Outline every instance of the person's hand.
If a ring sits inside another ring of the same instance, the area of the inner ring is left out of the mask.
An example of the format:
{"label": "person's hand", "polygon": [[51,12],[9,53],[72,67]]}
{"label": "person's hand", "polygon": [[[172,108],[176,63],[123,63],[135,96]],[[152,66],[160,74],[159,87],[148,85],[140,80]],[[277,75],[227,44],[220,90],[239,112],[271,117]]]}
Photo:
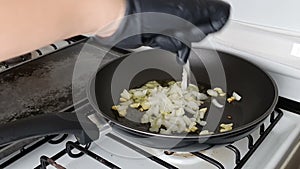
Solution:
{"label": "person's hand", "polygon": [[201,41],[207,34],[215,32],[219,30],[224,26],[228,19],[230,14],[230,5],[220,0],[127,0],[127,6],[126,15],[129,15],[124,18],[117,31],[111,36],[107,38],[100,38],[100,42],[107,44],[113,44],[117,42],[116,47],[133,49],[142,46],[147,46],[164,49],[176,53],[180,62],[184,64],[188,59],[191,43]]}

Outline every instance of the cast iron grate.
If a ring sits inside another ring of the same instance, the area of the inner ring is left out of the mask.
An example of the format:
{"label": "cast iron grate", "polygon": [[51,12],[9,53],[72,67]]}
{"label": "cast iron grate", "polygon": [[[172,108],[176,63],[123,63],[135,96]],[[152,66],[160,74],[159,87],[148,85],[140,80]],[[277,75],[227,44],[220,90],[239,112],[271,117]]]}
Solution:
{"label": "cast iron grate", "polygon": [[[233,152],[234,152],[235,156],[235,161],[236,167],[235,165],[234,169],[241,169],[245,164],[251,156],[257,149],[278,122],[281,118],[283,116],[283,112],[279,109],[274,109],[276,110],[272,112],[270,116],[270,124],[265,130],[265,124],[261,125],[259,130],[260,136],[254,144],[253,143],[253,139],[252,135],[248,135],[247,137],[248,141],[248,150],[246,154],[241,158],[241,153],[239,149],[235,146],[234,145],[230,145],[224,146],[227,148]],[[217,160],[207,156],[199,152],[193,152],[192,154],[210,163],[220,169],[225,169],[225,167],[219,162]]]}

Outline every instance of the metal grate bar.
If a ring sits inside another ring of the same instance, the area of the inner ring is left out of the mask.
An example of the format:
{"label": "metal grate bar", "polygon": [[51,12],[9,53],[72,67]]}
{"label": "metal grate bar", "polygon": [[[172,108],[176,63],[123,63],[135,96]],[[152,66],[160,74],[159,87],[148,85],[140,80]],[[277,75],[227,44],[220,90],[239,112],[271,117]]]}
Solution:
{"label": "metal grate bar", "polygon": [[61,137],[55,140],[53,139],[49,140],[48,143],[53,144],[58,144],[65,140],[68,136],[68,134],[63,134]]}
{"label": "metal grate bar", "polygon": [[[66,154],[67,154],[67,153],[66,149],[64,149],[62,150],[50,158],[51,159],[55,161],[56,160],[60,158]],[[41,162],[41,164],[33,169],[46,169],[46,168],[49,164],[48,163],[42,164],[42,160],[40,160]],[[43,157],[42,155],[41,159]]]}
{"label": "metal grate bar", "polygon": [[237,150],[239,149],[232,145],[226,145],[228,146],[224,146],[235,153],[235,163],[238,164],[239,164],[241,156],[241,154],[239,150]]}
{"label": "metal grate bar", "polygon": [[149,153],[134,145],[114,135],[110,133],[109,133],[105,136],[107,136],[126,146],[134,150],[142,155],[159,164],[169,169],[178,169],[178,168],[158,158]]}
{"label": "metal grate bar", "polygon": [[265,132],[265,125],[263,123],[260,127],[260,135],[263,135]]}
{"label": "metal grate bar", "polygon": [[[66,149],[65,149],[61,151],[56,154],[52,157],[49,159],[52,159],[54,161],[62,157],[62,156],[66,154]],[[46,167],[50,164],[48,163],[42,164],[42,160],[40,159],[41,164],[33,169],[46,169]],[[43,157],[42,155],[41,159]]]}
{"label": "metal grate bar", "polygon": [[57,169],[66,169],[66,168],[62,166],[59,164],[58,164],[52,159],[46,156],[41,156],[40,159],[41,167],[42,169],[46,168],[47,165],[50,165],[56,168]]}
{"label": "metal grate bar", "polygon": [[251,135],[249,135],[247,136],[248,140],[248,149],[252,149],[253,147],[253,141],[254,143],[253,138]]}
{"label": "metal grate bar", "polygon": [[201,153],[197,152],[193,152],[190,154],[192,154],[206,161],[220,169],[225,169],[225,168],[221,163],[216,160],[205,155]]}
{"label": "metal grate bar", "polygon": [[253,146],[244,156],[239,163],[234,169],[241,169],[247,161],[260,145],[272,130],[274,127],[276,125],[283,115],[283,112],[279,109],[274,109],[276,110],[271,113],[273,114],[278,113],[277,117],[274,119],[273,123],[271,123],[265,131],[264,126],[264,125],[262,125],[263,127],[259,128],[261,129],[260,132],[263,131],[265,132],[261,133],[260,133],[261,135],[260,136]]}
{"label": "metal grate bar", "polygon": [[[66,149],[68,153],[68,154],[70,157],[74,157],[74,155],[71,151],[71,150],[69,149],[74,148],[80,151],[80,152],[85,154],[103,164],[112,169],[121,169],[121,168],[112,163],[105,159],[90,151],[86,148],[85,147],[81,147],[80,145],[70,141],[66,143]],[[75,154],[75,158],[77,158],[77,154]]]}
{"label": "metal grate bar", "polygon": [[20,159],[26,155],[40,146],[46,143],[50,140],[57,136],[58,135],[54,135],[52,136],[47,136],[41,140],[35,143],[27,148],[23,148],[20,152],[6,161],[1,164],[0,163],[0,168],[4,168],[8,166],[16,161]]}

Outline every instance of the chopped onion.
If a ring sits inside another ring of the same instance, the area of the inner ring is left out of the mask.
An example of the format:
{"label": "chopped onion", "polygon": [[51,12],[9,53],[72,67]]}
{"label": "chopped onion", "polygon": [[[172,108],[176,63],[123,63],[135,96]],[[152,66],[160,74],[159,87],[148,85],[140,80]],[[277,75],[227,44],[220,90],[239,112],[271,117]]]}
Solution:
{"label": "chopped onion", "polygon": [[[207,125],[207,122],[203,120],[208,109],[202,105],[209,97],[205,94],[199,92],[199,88],[195,85],[184,82],[176,82],[174,81],[168,82],[168,86],[161,86],[157,81],[150,81],[140,88],[127,90],[125,88],[120,95],[120,101],[119,105],[112,106],[112,109],[118,111],[121,117],[125,117],[127,114],[128,108],[135,108],[143,113],[141,120],[141,124],[150,123],[149,131],[154,132],[158,132],[162,134],[167,134],[187,132],[195,132],[198,130],[197,125],[203,126]],[[207,89],[207,94],[212,97],[213,97],[211,101],[216,107],[221,108],[225,106],[221,104],[214,98],[224,94],[221,88]],[[232,129],[232,126],[227,126],[223,124],[221,127],[222,132]],[[199,133],[199,135],[211,134],[214,133],[204,130]],[[242,99],[238,94],[234,92],[235,99]],[[186,76],[188,72],[183,71],[183,75]]]}
{"label": "chopped onion", "polygon": [[207,94],[213,97],[217,97],[218,95],[218,94],[215,90],[209,89],[207,90]]}
{"label": "chopped onion", "polygon": [[131,95],[125,88],[121,94],[120,94],[122,98],[124,98],[128,100],[131,98]]}
{"label": "chopped onion", "polygon": [[234,100],[240,101],[242,97],[238,94],[235,92],[233,92],[232,96],[236,99]]}
{"label": "chopped onion", "polygon": [[213,105],[217,107],[218,108],[223,108],[225,106],[221,104],[214,98],[212,100]]}

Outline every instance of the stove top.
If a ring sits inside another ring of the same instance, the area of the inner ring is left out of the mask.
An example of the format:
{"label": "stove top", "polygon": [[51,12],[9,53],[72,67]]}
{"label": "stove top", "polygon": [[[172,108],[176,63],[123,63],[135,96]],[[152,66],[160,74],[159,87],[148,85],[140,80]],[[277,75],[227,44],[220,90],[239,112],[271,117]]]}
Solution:
{"label": "stove top", "polygon": [[1,168],[71,168],[141,168],[170,168],[174,169],[179,168],[205,168],[209,169],[220,168],[275,168],[279,166],[283,159],[283,152],[287,153],[288,147],[295,141],[300,130],[299,121],[300,123],[300,117],[297,115],[284,110],[277,110],[265,121],[263,125],[252,134],[246,138],[227,146],[199,152],[185,153],[172,153],[137,145],[121,138],[118,134],[113,132],[108,134],[103,138],[95,141],[89,145],[80,145],[73,136],[69,135],[51,136],[44,137],[24,147],[21,152],[16,152],[1,160]]}
{"label": "stove top", "polygon": [[[233,144],[200,152],[174,153],[170,152],[166,152],[137,145],[129,141],[124,139],[114,132],[108,134],[101,139],[93,142],[89,145],[80,145],[72,135],[48,136],[14,143],[1,148],[0,153],[0,168],[101,168],[192,168],[277,168],[281,165],[293,146],[296,144],[300,137],[300,128],[299,103],[280,97],[277,108],[255,132],[247,137]],[[63,111],[68,111],[73,109],[72,91],[72,75],[76,60],[87,38],[80,36],[73,39],[68,45],[50,52],[46,50],[45,56],[41,51],[32,52],[42,56],[33,58],[33,54],[26,57],[31,60],[23,59],[21,65],[14,62],[8,62],[13,66],[7,69],[8,63],[4,63],[6,70],[0,73],[0,80],[1,84],[0,89],[0,123],[4,125],[16,120],[49,113]],[[109,52],[103,63],[104,64],[120,56],[124,56],[127,52],[119,49],[115,49]],[[84,87],[77,91],[77,98],[86,99]],[[95,57],[93,51],[86,51],[87,57]],[[83,79],[89,78],[82,75]]]}

